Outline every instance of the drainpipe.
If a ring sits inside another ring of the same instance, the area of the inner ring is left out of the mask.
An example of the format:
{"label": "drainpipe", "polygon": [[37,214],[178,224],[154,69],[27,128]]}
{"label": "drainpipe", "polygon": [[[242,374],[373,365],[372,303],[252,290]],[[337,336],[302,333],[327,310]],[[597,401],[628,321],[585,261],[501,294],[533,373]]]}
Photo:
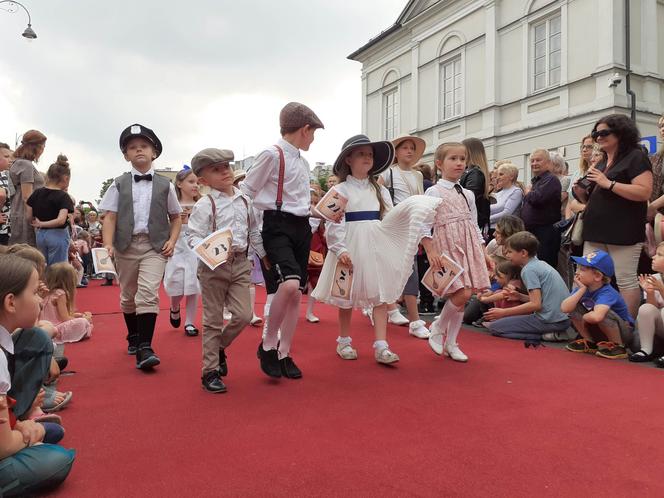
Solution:
{"label": "drainpipe", "polygon": [[630,82],[631,78],[630,35],[630,0],[625,0],[624,7],[625,5],[625,64],[626,74],[625,78],[626,88],[626,93],[631,97],[630,114],[631,119],[636,123],[636,94],[631,88]]}

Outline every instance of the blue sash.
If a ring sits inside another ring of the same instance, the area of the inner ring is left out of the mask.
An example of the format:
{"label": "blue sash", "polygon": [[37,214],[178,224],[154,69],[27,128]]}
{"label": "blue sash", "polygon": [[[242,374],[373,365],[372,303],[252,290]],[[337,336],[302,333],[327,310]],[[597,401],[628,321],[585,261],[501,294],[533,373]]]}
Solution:
{"label": "blue sash", "polygon": [[345,215],[345,221],[348,222],[361,221],[376,220],[380,220],[380,211],[358,211],[356,212],[347,212]]}

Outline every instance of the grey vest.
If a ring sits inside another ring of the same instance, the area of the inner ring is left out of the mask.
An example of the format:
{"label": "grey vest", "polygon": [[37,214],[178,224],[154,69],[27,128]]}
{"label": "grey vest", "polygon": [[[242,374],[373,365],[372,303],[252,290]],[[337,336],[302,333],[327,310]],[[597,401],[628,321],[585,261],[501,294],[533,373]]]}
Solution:
{"label": "grey vest", "polygon": [[[170,236],[170,221],[168,215],[168,198],[171,181],[155,173],[152,181],[152,194],[148,224],[148,233],[150,242],[155,252],[161,252],[163,246]],[[114,247],[119,251],[124,253],[130,245],[134,227],[134,217],[132,187],[134,180],[131,173],[127,172],[114,180],[119,194],[118,199],[118,209],[114,240]]]}

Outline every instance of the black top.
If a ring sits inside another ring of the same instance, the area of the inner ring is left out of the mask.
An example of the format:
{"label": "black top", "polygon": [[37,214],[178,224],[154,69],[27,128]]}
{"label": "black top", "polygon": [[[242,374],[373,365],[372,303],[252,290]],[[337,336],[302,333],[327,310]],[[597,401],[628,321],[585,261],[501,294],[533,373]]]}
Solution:
{"label": "black top", "polygon": [[486,179],[479,166],[471,165],[466,170],[461,177],[459,181],[460,185],[474,193],[477,213],[477,222],[480,229],[482,229],[489,224],[490,212],[490,203],[485,193]]}
{"label": "black top", "polygon": [[541,174],[532,178],[532,188],[524,197],[521,212],[521,217],[526,228],[532,227],[553,225],[561,220],[561,192],[562,188],[559,178],[548,170]]}
{"label": "black top", "polygon": [[[593,185],[583,217],[583,241],[620,245],[633,245],[645,240],[645,225],[647,217],[647,202],[631,201],[609,190]],[[618,159],[605,173],[608,179],[621,183],[629,184],[634,178],[647,171],[651,171],[651,165],[646,154],[640,149],[634,149]],[[604,172],[606,168],[606,163],[602,162],[596,167]]]}
{"label": "black top", "polygon": [[[57,218],[60,210],[65,209],[72,214],[74,210],[74,205],[72,200],[68,193],[62,190],[57,190],[44,187],[34,191],[28,199],[27,204],[33,209],[33,216],[41,221],[49,221]],[[52,228],[66,228],[69,224],[67,220],[60,226]]]}

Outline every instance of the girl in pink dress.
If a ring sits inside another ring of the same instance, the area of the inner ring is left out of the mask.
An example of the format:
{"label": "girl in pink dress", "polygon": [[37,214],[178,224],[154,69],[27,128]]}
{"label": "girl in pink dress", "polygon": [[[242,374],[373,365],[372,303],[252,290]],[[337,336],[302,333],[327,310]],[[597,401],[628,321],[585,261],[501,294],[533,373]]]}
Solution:
{"label": "girl in pink dress", "polygon": [[90,336],[93,328],[91,312],[79,313],[75,312],[74,304],[77,281],[77,272],[69,263],[55,263],[47,267],[44,275],[46,285],[50,291],[44,300],[40,320],[47,320],[55,326],[57,333],[53,339],[54,343],[59,344],[70,342],[77,342]]}
{"label": "girl in pink dress", "polygon": [[426,195],[443,199],[437,208],[433,231],[433,239],[423,239],[422,243],[428,254],[435,254],[430,262],[433,269],[440,268],[442,262],[439,255],[445,254],[460,265],[465,270],[447,291],[447,300],[439,318],[432,324],[429,343],[434,352],[448,356],[456,361],[465,362],[469,359],[460,349],[457,343],[457,339],[462,323],[464,308],[473,292],[490,286],[488,267],[493,264],[485,255],[482,235],[478,227],[474,195],[471,191],[460,186],[459,180],[466,168],[467,153],[464,145],[460,143],[443,143],[435,151],[435,164],[441,175],[441,179],[426,191]]}

